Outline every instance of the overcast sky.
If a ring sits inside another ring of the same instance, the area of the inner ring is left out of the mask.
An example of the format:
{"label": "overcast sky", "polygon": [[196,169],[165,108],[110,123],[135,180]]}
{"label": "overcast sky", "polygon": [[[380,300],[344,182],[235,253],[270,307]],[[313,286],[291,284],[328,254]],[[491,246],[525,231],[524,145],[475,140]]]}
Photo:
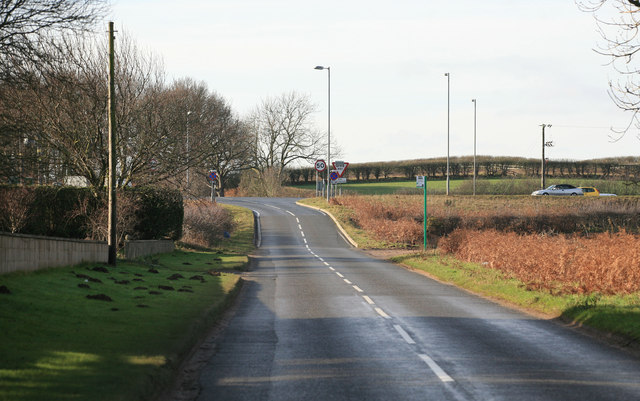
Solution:
{"label": "overcast sky", "polygon": [[206,82],[209,88],[226,98],[242,117],[265,98],[293,91],[308,95],[317,106],[316,126],[326,132],[327,118],[327,71],[313,70],[316,65],[331,66],[331,134],[342,151],[342,159],[351,162],[398,160],[447,156],[447,71],[450,75],[450,155],[473,155],[473,98],[477,99],[477,151],[478,155],[541,157],[541,123],[552,124],[546,135],[556,145],[546,151],[551,159],[585,159],[615,156],[639,156],[640,141],[635,130],[612,144],[610,127],[625,127],[631,117],[614,106],[607,93],[609,80],[618,77],[604,58],[593,51],[600,40],[593,17],[578,10],[573,0],[467,0],[445,1],[423,0],[186,0],[115,0],[110,18],[119,30],[128,32],[139,45],[162,58],[169,79],[187,77]]}

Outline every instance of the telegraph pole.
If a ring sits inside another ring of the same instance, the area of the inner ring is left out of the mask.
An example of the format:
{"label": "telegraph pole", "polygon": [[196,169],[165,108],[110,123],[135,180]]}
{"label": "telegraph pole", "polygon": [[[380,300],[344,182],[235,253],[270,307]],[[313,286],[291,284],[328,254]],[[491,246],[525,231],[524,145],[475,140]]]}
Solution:
{"label": "telegraph pole", "polygon": [[108,261],[109,265],[116,265],[117,238],[116,233],[116,223],[117,219],[116,210],[116,133],[115,110],[115,91],[114,42],[114,26],[113,22],[109,22],[109,82],[108,106],[109,124],[109,175],[108,190],[109,194],[108,199],[108,229],[109,233],[108,238]]}
{"label": "telegraph pole", "polygon": [[541,189],[545,189],[545,146],[547,146],[546,142],[545,141],[545,128],[550,128],[552,124],[541,124],[542,130],[542,149],[541,170]]}

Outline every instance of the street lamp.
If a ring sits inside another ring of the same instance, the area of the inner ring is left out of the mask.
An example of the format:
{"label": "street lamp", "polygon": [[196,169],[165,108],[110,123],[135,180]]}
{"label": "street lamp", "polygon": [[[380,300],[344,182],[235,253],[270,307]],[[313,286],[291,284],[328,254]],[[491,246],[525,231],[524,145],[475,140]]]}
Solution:
{"label": "street lamp", "polygon": [[447,157],[446,180],[446,195],[449,195],[450,191],[450,160],[449,162],[450,154],[450,139],[449,141],[450,135],[450,74],[448,73],[443,74],[447,77]]}
{"label": "street lamp", "polygon": [[331,94],[330,96],[331,91],[330,76],[330,67],[317,66],[313,69],[318,70],[327,70],[328,74],[328,127],[327,158],[327,203],[330,199],[330,194],[331,184],[329,175],[330,173],[331,159],[330,161],[331,154],[330,139],[331,141],[330,128],[330,107],[331,101],[330,103]]}
{"label": "street lamp", "polygon": [[550,146],[545,143],[545,128],[549,128],[553,125],[549,124],[541,124],[542,130],[542,149],[541,170],[541,189],[545,189],[545,146]]}
{"label": "street lamp", "polygon": [[477,110],[477,101],[476,99],[472,99],[472,100],[474,107],[474,147],[473,168],[473,195],[476,195],[476,142]]}

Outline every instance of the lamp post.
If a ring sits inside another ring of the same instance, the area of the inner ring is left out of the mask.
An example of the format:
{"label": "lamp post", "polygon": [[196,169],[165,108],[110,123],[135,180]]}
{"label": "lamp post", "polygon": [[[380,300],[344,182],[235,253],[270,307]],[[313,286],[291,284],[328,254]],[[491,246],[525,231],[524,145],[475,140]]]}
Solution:
{"label": "lamp post", "polygon": [[448,196],[450,192],[450,139],[450,80],[450,74],[448,73],[443,74],[447,77],[447,158],[446,165],[447,163],[446,172],[446,195]]}
{"label": "lamp post", "polygon": [[552,124],[541,124],[542,130],[542,149],[541,170],[541,189],[545,189],[545,146],[547,146],[546,142],[545,141],[545,128],[550,128]]}
{"label": "lamp post", "polygon": [[476,178],[477,172],[476,174],[477,169],[476,168],[476,137],[477,115],[477,101],[476,99],[472,99],[472,100],[474,107],[474,147],[473,168],[473,194],[475,197],[476,193]]}
{"label": "lamp post", "polygon": [[327,150],[327,161],[326,159],[327,167],[327,203],[330,199],[331,188],[331,184],[329,175],[330,173],[331,159],[330,161],[331,153],[331,149],[330,142],[331,144],[330,123],[331,119],[330,118],[330,109],[331,101],[330,103],[331,94],[330,96],[331,90],[330,92],[331,87],[330,80],[330,67],[317,66],[313,69],[318,70],[327,70],[328,74],[328,130],[327,137],[328,135]]}
{"label": "lamp post", "polygon": [[186,176],[187,184],[186,182],[187,191],[189,190],[190,178],[189,170],[190,168],[190,154],[189,133],[189,116],[192,112],[191,111],[187,111],[186,116],[186,140],[187,162],[187,169]]}

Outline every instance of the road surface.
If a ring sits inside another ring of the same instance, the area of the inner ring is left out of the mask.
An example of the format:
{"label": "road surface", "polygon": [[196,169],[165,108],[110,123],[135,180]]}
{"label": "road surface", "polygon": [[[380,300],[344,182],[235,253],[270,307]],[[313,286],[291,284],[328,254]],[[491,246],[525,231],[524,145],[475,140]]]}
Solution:
{"label": "road surface", "polygon": [[216,353],[201,372],[199,401],[224,400],[640,400],[640,360],[556,323],[531,317],[383,261],[373,259],[350,246],[337,231],[333,222],[323,213],[296,205],[294,199],[225,198],[218,201],[247,207],[260,214],[261,242],[254,268],[247,276],[245,292],[230,323],[218,340]]}

